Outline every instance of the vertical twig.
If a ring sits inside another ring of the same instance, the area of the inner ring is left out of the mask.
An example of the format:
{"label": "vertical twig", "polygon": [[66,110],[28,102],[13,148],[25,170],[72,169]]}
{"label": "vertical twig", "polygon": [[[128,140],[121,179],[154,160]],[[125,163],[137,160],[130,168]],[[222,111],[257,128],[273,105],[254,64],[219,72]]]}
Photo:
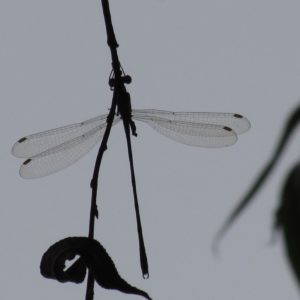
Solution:
{"label": "vertical twig", "polygon": [[[116,95],[114,92],[112,103],[109,114],[107,120],[107,126],[100,146],[96,160],[92,179],[90,185],[92,190],[91,205],[90,211],[89,228],[89,233],[88,237],[92,239],[94,238],[94,230],[95,218],[98,217],[97,200],[98,178],[101,163],[102,159],[104,153],[107,148],[107,143],[110,133],[114,118],[117,103],[116,99]],[[86,296],[86,300],[92,300],[94,293],[94,277],[91,271],[89,271],[87,285]]]}
{"label": "vertical twig", "polygon": [[[91,185],[92,192],[90,213],[89,226],[89,238],[94,238],[94,232],[95,218],[98,217],[97,201],[98,179],[100,167],[103,155],[107,147],[107,143],[110,133],[117,107],[120,109],[121,116],[123,120],[127,143],[130,165],[135,207],[140,251],[140,261],[144,277],[148,277],[148,266],[142,231],[136,188],[132,154],[130,138],[130,123],[132,127],[134,123],[131,120],[131,114],[130,97],[126,90],[122,76],[122,69],[119,60],[117,50],[118,44],[114,33],[108,0],[102,0],[102,5],[106,28],[107,34],[107,43],[111,52],[113,73],[114,75],[114,92],[111,106],[109,114],[107,118],[107,125],[96,159]],[[93,300],[94,292],[94,281],[95,281],[93,273],[89,270],[87,285],[86,296],[86,300]],[[119,108],[124,107],[124,103],[128,104],[129,111],[125,111]]]}
{"label": "vertical twig", "polygon": [[[107,143],[110,133],[116,111],[118,94],[120,90],[125,89],[123,82],[122,84],[121,75],[120,63],[119,61],[117,51],[118,44],[116,40],[112,24],[111,17],[108,0],[102,0],[102,5],[105,22],[106,26],[107,36],[107,42],[109,47],[110,47],[112,59],[112,65],[115,76],[115,85],[116,87],[114,91],[112,102],[109,114],[107,120],[107,126],[99,149],[95,164],[93,175],[91,182],[92,195],[90,212],[89,227],[89,238],[94,238],[94,229],[95,219],[98,215],[97,202],[98,176],[102,159],[104,153],[107,148]],[[93,300],[94,292],[94,277],[92,273],[93,272],[89,272],[87,284],[86,296],[86,300]]]}

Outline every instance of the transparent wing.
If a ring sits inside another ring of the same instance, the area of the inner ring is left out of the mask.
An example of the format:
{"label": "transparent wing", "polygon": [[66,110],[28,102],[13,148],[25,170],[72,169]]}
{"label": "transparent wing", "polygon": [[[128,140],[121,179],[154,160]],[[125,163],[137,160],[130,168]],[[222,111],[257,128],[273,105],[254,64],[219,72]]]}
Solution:
{"label": "transparent wing", "polygon": [[133,116],[137,118],[139,117],[146,119],[157,118],[161,118],[173,121],[210,124],[226,126],[234,130],[237,134],[241,134],[249,130],[251,126],[249,120],[245,117],[239,114],[235,113],[230,113],[208,112],[174,112],[161,110],[149,109],[144,109],[142,110],[133,110]]}
{"label": "transparent wing", "polygon": [[[83,134],[44,151],[28,159],[21,165],[20,170],[20,177],[31,179],[45,176],[59,171],[65,168],[74,163],[93,148],[101,139],[105,131],[106,123],[105,123],[98,126]],[[114,121],[114,125],[121,119],[117,118]]]}
{"label": "transparent wing", "polygon": [[49,130],[33,134],[27,136],[22,138],[14,144],[12,150],[12,154],[17,157],[25,158],[29,158],[63,143],[74,138],[79,137],[84,134],[97,127],[105,125],[106,121],[107,115],[102,115],[92,118],[83,122],[73,124]]}
{"label": "transparent wing", "polygon": [[238,114],[222,113],[173,112],[149,109],[151,110],[133,110],[132,113],[133,118],[146,123],[162,134],[178,142],[193,146],[206,147],[222,147],[234,144],[237,140],[237,135],[246,131],[250,128],[250,123],[246,118]]}

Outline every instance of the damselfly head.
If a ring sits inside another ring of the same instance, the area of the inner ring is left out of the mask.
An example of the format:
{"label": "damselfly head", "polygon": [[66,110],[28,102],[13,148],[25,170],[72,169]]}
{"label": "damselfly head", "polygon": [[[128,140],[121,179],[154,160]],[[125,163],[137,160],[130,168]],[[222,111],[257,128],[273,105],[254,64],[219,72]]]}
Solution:
{"label": "damselfly head", "polygon": [[[133,81],[132,80],[131,76],[127,75],[121,77],[123,83],[125,84],[129,84]],[[109,82],[108,82],[110,87],[113,88],[115,87],[115,81],[116,81],[114,77],[113,78],[109,78]]]}

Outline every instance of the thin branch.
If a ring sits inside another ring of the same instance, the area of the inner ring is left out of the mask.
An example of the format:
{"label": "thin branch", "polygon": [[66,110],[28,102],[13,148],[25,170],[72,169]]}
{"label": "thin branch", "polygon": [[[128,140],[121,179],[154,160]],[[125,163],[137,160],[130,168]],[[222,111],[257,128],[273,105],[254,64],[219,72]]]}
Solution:
{"label": "thin branch", "polygon": [[[110,110],[110,112],[107,118],[107,126],[100,146],[96,160],[93,175],[90,186],[92,190],[91,205],[90,211],[89,228],[89,238],[94,239],[94,232],[95,218],[98,217],[97,201],[98,179],[100,167],[103,155],[107,148],[107,143],[110,133],[113,122],[117,103],[116,98],[116,91],[113,96],[112,104]],[[86,296],[86,300],[93,300],[94,290],[94,276],[91,271],[89,271],[87,285]]]}
{"label": "thin branch", "polygon": [[[123,72],[119,60],[117,50],[118,45],[113,28],[108,0],[102,0],[102,5],[106,28],[107,36],[107,43],[110,49],[111,53],[114,83],[113,84],[114,93],[110,110],[107,120],[107,125],[98,153],[95,164],[91,185],[92,193],[89,224],[89,238],[94,238],[94,234],[95,218],[98,217],[97,200],[98,180],[100,167],[103,155],[107,148],[107,144],[117,107],[123,119],[124,127],[127,140],[128,149],[130,164],[133,190],[139,240],[140,250],[140,257],[141,265],[144,277],[148,277],[148,266],[142,231],[135,181],[131,146],[130,139],[130,126],[134,135],[135,133],[135,126],[131,119],[131,113],[130,96],[127,92],[124,83]],[[86,300],[93,300],[94,292],[94,285],[95,279],[93,274],[89,271],[86,294]]]}

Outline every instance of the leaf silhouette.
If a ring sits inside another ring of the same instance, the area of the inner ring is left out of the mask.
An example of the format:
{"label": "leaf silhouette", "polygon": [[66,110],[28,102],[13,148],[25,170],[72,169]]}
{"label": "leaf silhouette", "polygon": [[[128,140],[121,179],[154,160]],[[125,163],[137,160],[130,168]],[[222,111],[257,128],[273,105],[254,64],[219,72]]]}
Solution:
{"label": "leaf silhouette", "polygon": [[213,250],[217,252],[220,241],[224,235],[240,215],[253,199],[258,190],[262,187],[266,180],[274,169],[275,166],[283,152],[288,141],[294,131],[300,120],[300,105],[293,110],[291,114],[287,120],[274,152],[269,161],[264,167],[257,178],[249,189],[248,191],[238,204],[233,210],[227,218],[223,224],[221,228],[217,233],[215,238],[213,242]]}
{"label": "leaf silhouette", "polygon": [[57,280],[60,282],[69,282],[80,283],[84,280],[86,273],[86,266],[84,262],[81,258],[77,260],[65,271],[65,262],[68,260],[73,260],[78,253],[78,248],[75,238],[67,238],[51,246],[43,256],[41,262],[40,267],[41,273],[44,277]]}
{"label": "leaf silhouette", "polygon": [[[40,266],[41,273],[44,277],[54,279],[60,282],[71,282],[80,283],[84,280],[87,268],[92,272],[97,283],[102,287],[108,289],[115,289],[124,293],[140,295],[149,300],[152,300],[147,293],[132,286],[120,277],[114,263],[105,249],[98,241],[85,237],[68,237],[52,245],[45,253],[42,258]],[[76,255],[81,256],[65,271],[65,261],[74,259]]]}
{"label": "leaf silhouette", "polygon": [[290,265],[292,269],[297,280],[298,285],[300,286],[300,219],[300,163],[298,163],[292,170],[288,176],[283,189],[281,197],[281,202],[276,214],[275,221],[275,225],[276,229],[281,229],[283,233],[286,252]]}

